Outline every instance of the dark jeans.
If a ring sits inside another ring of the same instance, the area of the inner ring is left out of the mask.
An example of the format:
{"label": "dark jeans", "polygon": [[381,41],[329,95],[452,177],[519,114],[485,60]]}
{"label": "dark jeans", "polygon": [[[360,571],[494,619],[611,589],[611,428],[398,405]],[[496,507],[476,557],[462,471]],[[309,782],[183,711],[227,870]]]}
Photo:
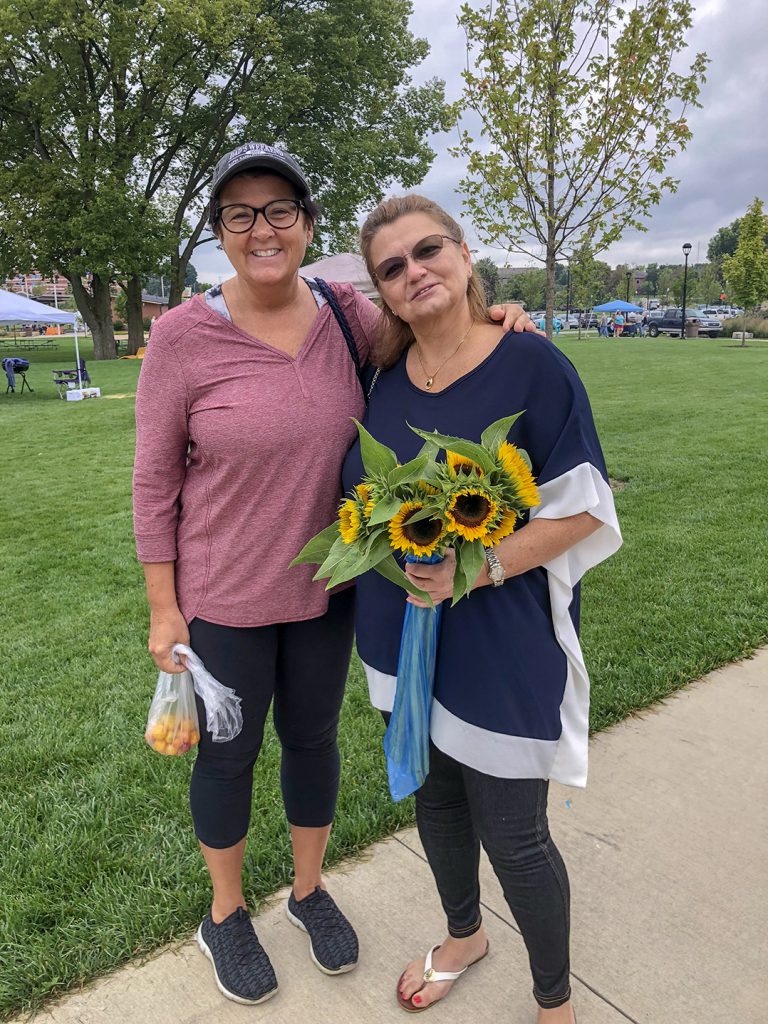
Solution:
{"label": "dark jeans", "polygon": [[306,621],[247,628],[222,626],[195,618],[190,624],[190,645],[216,679],[235,689],[242,700],[243,730],[233,741],[215,744],[206,730],[204,704],[197,698],[201,729],[200,747],[190,783],[190,803],[196,835],[206,846],[225,849],[238,843],[247,833],[251,809],[253,769],[261,747],[266,717],[274,697],[273,722],[282,747],[281,780],[283,800],[288,821],[295,826],[324,827],[332,822],[339,788],[340,760],[337,742],[337,729],[353,641],[354,592],[354,587],[331,597],[326,615]]}
{"label": "dark jeans", "polygon": [[526,945],[534,982],[533,995],[542,1008],[555,1008],[570,999],[569,972],[569,883],[564,863],[549,834],[546,810],[548,782],[534,779],[505,779],[488,776],[457,762],[430,744],[430,772],[423,786],[416,792],[416,809],[419,834],[435,878],[452,937],[467,937],[479,929],[481,921],[478,871],[480,842],[486,851]]}

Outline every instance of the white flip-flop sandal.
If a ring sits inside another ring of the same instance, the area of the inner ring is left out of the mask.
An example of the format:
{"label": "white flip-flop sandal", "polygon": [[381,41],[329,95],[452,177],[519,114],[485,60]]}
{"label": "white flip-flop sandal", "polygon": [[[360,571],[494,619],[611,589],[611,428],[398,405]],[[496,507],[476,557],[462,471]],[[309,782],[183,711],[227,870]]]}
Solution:
{"label": "white flip-flop sandal", "polygon": [[[437,971],[432,967],[433,953],[441,947],[437,944],[431,948],[426,955],[423,979],[424,983],[455,981],[471,967],[480,962],[489,952],[489,942],[483,954],[474,961],[458,972]],[[437,1003],[431,1003],[425,1006],[419,1007],[412,1003],[412,996],[406,999],[400,995],[400,985],[404,975],[401,975],[397,985],[396,994],[399,1005],[408,1012],[423,1012]]]}

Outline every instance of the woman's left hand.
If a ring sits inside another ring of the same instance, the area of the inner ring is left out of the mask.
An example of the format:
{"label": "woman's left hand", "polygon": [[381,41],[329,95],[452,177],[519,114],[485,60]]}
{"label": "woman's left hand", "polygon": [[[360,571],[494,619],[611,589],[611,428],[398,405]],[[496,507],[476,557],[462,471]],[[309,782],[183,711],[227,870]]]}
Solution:
{"label": "woman's left hand", "polygon": [[535,333],[546,336],[544,331],[540,330],[530,318],[529,314],[518,304],[501,304],[488,307],[488,315],[495,321],[503,320],[502,326],[505,331],[513,330],[518,333],[525,331]]}
{"label": "woman's left hand", "polygon": [[[453,586],[456,564],[455,550],[448,548],[443,561],[433,564],[414,562],[406,562],[405,571],[411,581],[420,589],[428,593],[436,605],[453,596]],[[422,608],[430,608],[429,604],[412,595],[408,595],[407,602]]]}

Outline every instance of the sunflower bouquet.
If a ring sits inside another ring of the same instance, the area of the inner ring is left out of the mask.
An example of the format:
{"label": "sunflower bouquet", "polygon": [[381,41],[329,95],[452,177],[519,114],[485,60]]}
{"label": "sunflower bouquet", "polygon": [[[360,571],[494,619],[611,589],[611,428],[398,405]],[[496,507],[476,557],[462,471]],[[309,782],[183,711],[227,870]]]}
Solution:
{"label": "sunflower bouquet", "polygon": [[[379,442],[358,422],[364,477],[340,506],[337,520],[307,543],[292,564],[309,563],[320,565],[313,579],[328,579],[327,590],[373,569],[411,593],[427,600],[427,596],[413,585],[396,560],[398,554],[413,560],[439,560],[451,546],[456,552],[453,604],[469,593],[484,564],[486,548],[493,547],[513,532],[526,510],[540,503],[528,453],[506,441],[510,429],[521,413],[495,421],[482,433],[480,443],[410,427],[425,443],[412,461],[400,466],[394,451]],[[445,461],[437,461],[441,451],[445,451]]]}
{"label": "sunflower bouquet", "polygon": [[[328,589],[372,569],[432,605],[428,595],[416,588],[397,562],[397,553],[409,561],[440,562],[449,546],[456,554],[453,594],[453,604],[469,593],[484,564],[485,551],[511,534],[526,510],[540,502],[527,453],[505,440],[519,413],[493,422],[482,434],[480,443],[410,427],[425,443],[416,458],[401,466],[392,450],[378,442],[357,422],[365,476],[340,506],[337,520],[310,541],[292,563],[320,563],[314,579],[328,579]],[[392,798],[397,802],[421,787],[429,769],[429,735],[434,675],[442,606],[424,608],[408,603],[405,610],[398,663],[394,705],[383,743]],[[445,461],[437,459],[441,451],[445,451]]]}

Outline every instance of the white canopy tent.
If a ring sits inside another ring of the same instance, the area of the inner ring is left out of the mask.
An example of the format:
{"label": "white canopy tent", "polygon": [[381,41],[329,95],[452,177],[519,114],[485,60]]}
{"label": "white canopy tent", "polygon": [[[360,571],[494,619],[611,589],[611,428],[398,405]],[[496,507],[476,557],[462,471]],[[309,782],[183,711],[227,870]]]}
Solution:
{"label": "white canopy tent", "polygon": [[309,278],[319,277],[327,282],[350,283],[359,291],[370,299],[378,299],[378,294],[367,272],[362,256],[352,253],[340,253],[300,268],[299,273],[302,277]]}
{"label": "white canopy tent", "polygon": [[0,323],[13,324],[41,323],[52,324],[59,324],[64,323],[73,324],[78,388],[82,388],[78,339],[77,313],[52,308],[42,303],[27,298],[16,293],[0,289]]}

